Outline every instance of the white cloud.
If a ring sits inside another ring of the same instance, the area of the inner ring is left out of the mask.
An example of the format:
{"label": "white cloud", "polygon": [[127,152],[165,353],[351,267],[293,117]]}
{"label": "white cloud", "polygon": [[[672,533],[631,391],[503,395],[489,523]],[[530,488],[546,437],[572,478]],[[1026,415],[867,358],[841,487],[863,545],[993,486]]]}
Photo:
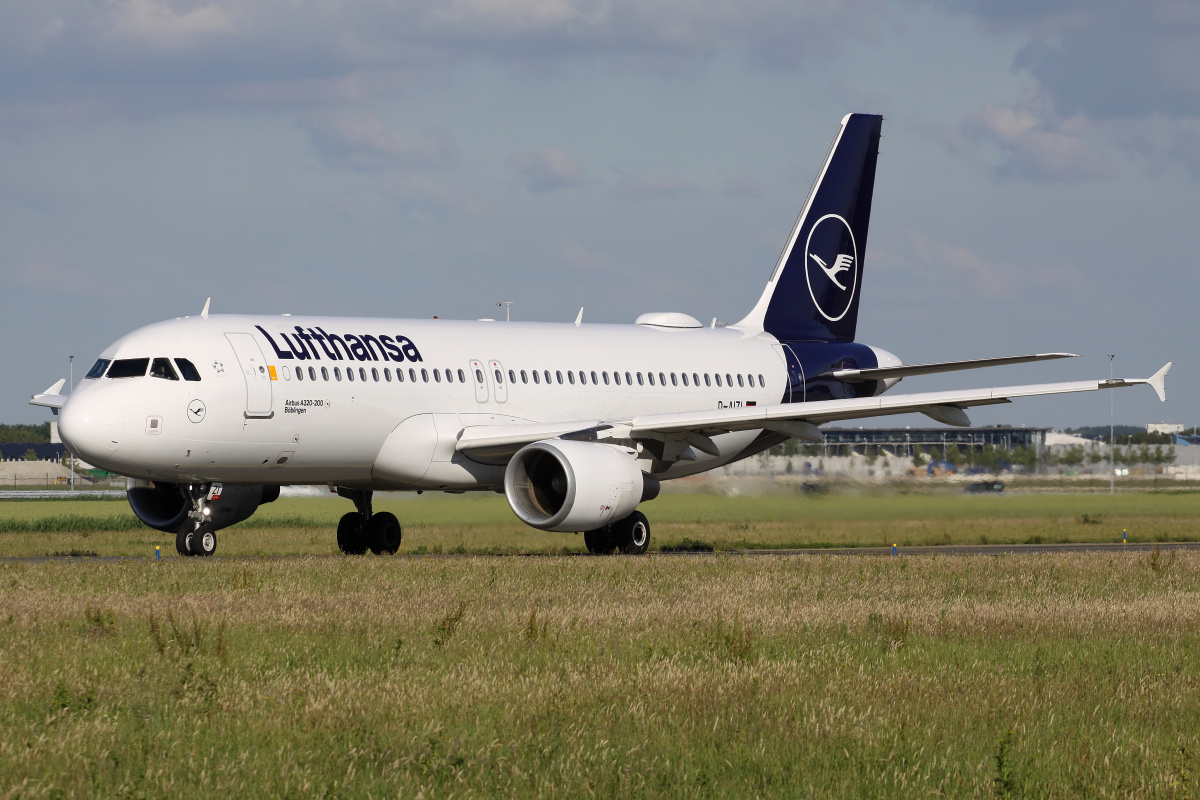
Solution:
{"label": "white cloud", "polygon": [[[1077,289],[1084,284],[1083,278],[1073,266],[1060,263],[1032,263],[1025,265],[993,262],[982,257],[967,247],[936,239],[921,231],[909,230],[906,235],[911,249],[910,263],[905,269],[909,274],[922,276],[927,282],[943,286],[948,282],[966,284],[971,293],[992,297],[1015,296],[1033,289]],[[892,253],[892,259],[881,259],[888,267],[895,266],[897,256]]]}
{"label": "white cloud", "polygon": [[619,197],[636,200],[657,199],[671,199],[698,194],[702,191],[693,183],[677,176],[661,174],[657,175],[634,176],[626,175],[621,177],[614,186],[612,191]]}
{"label": "white cloud", "polygon": [[1033,92],[1015,105],[988,105],[968,117],[950,139],[952,145],[961,152],[978,156],[991,163],[998,175],[1041,181],[1082,181],[1113,176],[1114,169],[1102,143],[1096,141],[1097,127],[1081,115],[1066,120],[1058,116],[1050,99],[1041,93]]}
{"label": "white cloud", "polygon": [[322,154],[336,161],[343,162],[359,169],[380,169],[394,167],[447,168],[454,164],[459,154],[459,147],[451,134],[443,129],[433,128],[421,136],[410,136],[392,128],[373,115],[363,111],[331,111],[315,113],[309,116],[305,127],[313,143]]}
{"label": "white cloud", "polygon": [[531,152],[511,154],[506,160],[506,164],[517,171],[529,191],[536,193],[545,193],[578,185],[586,180],[586,171],[567,153],[559,149],[551,147],[544,147]]}
{"label": "white cloud", "polygon": [[740,199],[759,199],[767,197],[769,193],[761,183],[752,179],[732,177],[726,179],[723,183],[721,195],[727,198]]}
{"label": "white cloud", "polygon": [[233,18],[228,10],[213,2],[192,9],[184,13],[178,13],[167,3],[154,0],[117,0],[114,5],[111,33],[137,41],[155,48],[170,49],[197,47],[215,34],[229,34],[234,32]]}

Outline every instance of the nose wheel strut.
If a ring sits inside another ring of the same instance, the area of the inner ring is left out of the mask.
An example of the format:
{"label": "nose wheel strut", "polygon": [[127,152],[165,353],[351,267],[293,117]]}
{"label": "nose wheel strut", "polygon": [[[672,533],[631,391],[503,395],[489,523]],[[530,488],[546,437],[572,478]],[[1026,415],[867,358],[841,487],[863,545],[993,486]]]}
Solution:
{"label": "nose wheel strut", "polygon": [[176,540],[177,552],[183,556],[212,556],[215,552],[217,541],[216,532],[211,523],[211,503],[219,499],[223,488],[221,482],[209,484],[189,485],[186,491],[192,506],[188,519],[177,533]]}

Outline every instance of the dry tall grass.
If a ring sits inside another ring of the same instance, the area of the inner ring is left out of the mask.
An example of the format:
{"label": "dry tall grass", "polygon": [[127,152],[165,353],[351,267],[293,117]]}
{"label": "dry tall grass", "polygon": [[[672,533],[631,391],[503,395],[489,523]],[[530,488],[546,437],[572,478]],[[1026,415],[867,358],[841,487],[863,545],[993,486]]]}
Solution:
{"label": "dry tall grass", "polygon": [[0,797],[143,796],[592,796],[715,797],[780,796],[1191,796],[1199,787],[1200,554],[895,558],[780,557],[518,558],[4,563],[0,578]]}

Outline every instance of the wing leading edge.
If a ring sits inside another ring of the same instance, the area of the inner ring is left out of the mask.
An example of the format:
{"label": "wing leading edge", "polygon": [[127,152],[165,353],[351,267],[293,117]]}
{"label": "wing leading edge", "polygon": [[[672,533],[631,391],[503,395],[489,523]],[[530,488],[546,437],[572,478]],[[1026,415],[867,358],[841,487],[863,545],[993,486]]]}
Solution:
{"label": "wing leading edge", "polygon": [[1013,398],[1094,391],[1148,384],[1165,401],[1165,377],[1174,363],[1170,362],[1149,378],[1099,380],[1038,384],[970,390],[943,391],[825,401],[648,415],[619,420],[580,420],[541,424],[504,426],[472,426],[464,429],[455,447],[458,452],[490,461],[503,460],[525,445],[539,440],[563,437],[640,439],[679,435],[704,453],[714,449],[708,437],[721,433],[759,429],[773,430],[810,441],[821,441],[822,436],[816,425],[836,421],[921,412],[940,422],[963,427],[971,425],[964,410],[973,407],[1011,402]]}

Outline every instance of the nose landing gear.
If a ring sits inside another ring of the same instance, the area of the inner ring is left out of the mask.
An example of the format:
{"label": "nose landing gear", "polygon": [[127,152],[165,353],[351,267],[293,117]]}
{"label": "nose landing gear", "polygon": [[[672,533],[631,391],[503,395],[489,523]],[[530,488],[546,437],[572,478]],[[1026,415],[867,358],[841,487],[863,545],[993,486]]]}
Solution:
{"label": "nose landing gear", "polygon": [[206,485],[193,485],[186,488],[193,507],[188,520],[177,534],[176,539],[177,552],[183,556],[209,556],[214,555],[217,543],[216,534],[209,520],[211,514],[210,503],[220,498],[223,486],[219,482]]}
{"label": "nose landing gear", "polygon": [[402,537],[401,527],[395,515],[388,512],[373,513],[371,505],[373,491],[337,487],[337,494],[353,501],[358,511],[345,514],[339,521],[337,532],[337,542],[340,550],[347,555],[362,555],[369,549],[376,555],[393,554],[399,549]]}

